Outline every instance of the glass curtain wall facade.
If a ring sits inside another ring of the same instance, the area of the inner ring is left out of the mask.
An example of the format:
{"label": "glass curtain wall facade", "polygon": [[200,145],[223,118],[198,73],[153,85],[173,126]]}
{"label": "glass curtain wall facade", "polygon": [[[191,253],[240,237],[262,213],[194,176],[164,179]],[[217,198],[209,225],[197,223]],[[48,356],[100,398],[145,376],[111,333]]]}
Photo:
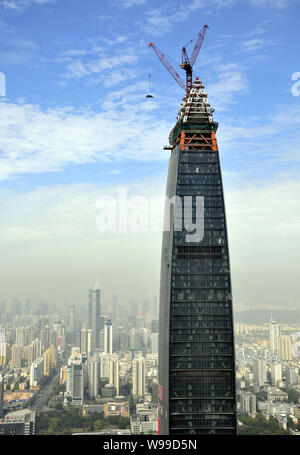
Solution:
{"label": "glass curtain wall facade", "polygon": [[88,328],[91,329],[91,348],[92,352],[100,348],[100,339],[101,321],[100,298],[100,289],[89,289],[88,313]]}
{"label": "glass curtain wall facade", "polygon": [[204,238],[197,242],[186,242],[186,230],[176,231],[174,227],[174,210],[170,212],[171,228],[163,233],[161,269],[159,357],[159,434],[236,434],[236,413],[234,349],[232,303],[229,256],[222,182],[218,149],[215,135],[218,125],[212,118],[212,110],[207,102],[204,86],[196,79],[190,92],[183,100],[176,124],[170,134],[171,155],[170,159],[166,194],[168,198],[192,196],[192,208],[194,217],[196,196],[204,196]]}

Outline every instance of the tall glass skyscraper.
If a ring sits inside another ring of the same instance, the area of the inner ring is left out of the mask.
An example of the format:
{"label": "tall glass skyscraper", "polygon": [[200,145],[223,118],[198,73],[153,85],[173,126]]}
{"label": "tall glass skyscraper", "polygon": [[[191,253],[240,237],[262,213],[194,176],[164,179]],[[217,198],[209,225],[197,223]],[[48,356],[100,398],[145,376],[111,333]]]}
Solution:
{"label": "tall glass skyscraper", "polygon": [[94,288],[95,289],[90,289],[89,292],[88,315],[89,320],[88,321],[88,328],[92,330],[91,335],[91,346],[92,352],[100,348],[100,338],[101,322],[100,313],[101,315],[100,308],[100,289]]}
{"label": "tall glass skyscraper", "polygon": [[[196,79],[189,93],[183,99],[176,124],[169,136],[171,155],[169,165],[166,195],[170,198],[179,197],[182,202],[182,209],[170,212],[170,230],[164,230],[163,237],[161,267],[159,358],[159,434],[236,434],[235,372],[232,303],[229,256],[223,191],[219,155],[215,134],[218,124],[212,119],[212,112],[202,83]],[[196,213],[196,196],[202,196],[204,200],[204,236],[196,241],[188,241],[187,234],[193,233],[176,228],[176,219],[183,214],[184,196],[192,196],[191,208],[194,220]]]}

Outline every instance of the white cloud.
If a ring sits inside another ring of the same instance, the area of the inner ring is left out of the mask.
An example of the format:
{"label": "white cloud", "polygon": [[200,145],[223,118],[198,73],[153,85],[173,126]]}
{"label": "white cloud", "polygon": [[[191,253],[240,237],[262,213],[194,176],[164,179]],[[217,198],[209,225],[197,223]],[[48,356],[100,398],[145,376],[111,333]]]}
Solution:
{"label": "white cloud", "polygon": [[269,43],[265,40],[257,38],[254,38],[254,39],[243,41],[240,45],[241,49],[249,52],[258,50],[267,46]]}
{"label": "white cloud", "polygon": [[0,7],[4,8],[6,10],[11,11],[16,13],[20,13],[27,9],[28,8],[35,5],[44,5],[50,3],[54,3],[57,1],[55,0],[1,0],[0,3]]}
{"label": "white cloud", "polygon": [[245,76],[237,64],[229,64],[225,65],[220,65],[216,67],[216,82],[207,84],[207,92],[209,95],[209,101],[212,106],[219,111],[226,110],[231,104],[235,102],[234,96],[237,94],[242,94],[247,92],[248,88],[248,84],[247,80]]}
{"label": "white cloud", "polygon": [[39,47],[38,44],[30,40],[22,39],[18,39],[10,36],[2,39],[2,43],[0,51],[0,58],[1,64],[13,65],[17,65],[24,64],[33,59]]}
{"label": "white cloud", "polygon": [[[216,9],[220,10],[224,8],[229,8],[239,3],[245,3],[245,0],[192,0],[191,2],[182,4],[182,2],[175,3],[171,2],[164,3],[160,8],[153,8],[146,10],[145,19],[140,25],[143,30],[153,36],[159,36],[164,34],[170,32],[175,24],[182,22],[189,18],[191,14],[194,14],[198,11],[202,11],[206,13],[214,13]],[[265,6],[272,7],[276,9],[285,7],[296,0],[249,0],[249,4],[255,7],[258,6]]]}
{"label": "white cloud", "polygon": [[116,2],[116,4],[120,7],[124,9],[131,8],[129,7],[139,6],[144,4],[148,1],[146,0],[121,0]]}
{"label": "white cloud", "polygon": [[292,3],[291,0],[250,0],[250,3],[254,6],[268,6],[278,8],[283,8],[287,6],[291,3]]}
{"label": "white cloud", "polygon": [[127,160],[148,161],[154,159],[166,159],[161,150],[161,145],[168,136],[170,125],[144,109],[145,100],[143,93],[136,104],[116,108],[112,99],[106,109],[100,113],[87,110],[76,110],[72,107],[66,108],[55,108],[43,110],[37,105],[11,103],[3,101],[0,104],[0,148],[1,152],[0,165],[0,179],[4,179],[13,175],[25,173],[34,173],[56,171],[68,165],[100,161],[121,160]]}
{"label": "white cloud", "polygon": [[66,61],[66,70],[64,76],[68,78],[78,78],[90,76],[104,72],[111,73],[111,70],[115,68],[123,68],[126,66],[135,64],[138,59],[137,55],[133,49],[127,49],[125,54],[122,52],[116,55],[110,56],[105,55],[101,47],[97,46],[92,48],[89,50],[85,50],[71,49],[62,53],[58,60],[60,62]]}

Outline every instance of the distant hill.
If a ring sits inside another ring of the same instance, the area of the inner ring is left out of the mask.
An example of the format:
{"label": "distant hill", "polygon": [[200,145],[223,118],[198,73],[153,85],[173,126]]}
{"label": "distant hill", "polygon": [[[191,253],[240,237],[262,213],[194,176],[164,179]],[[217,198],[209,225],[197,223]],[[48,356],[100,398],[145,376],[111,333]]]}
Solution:
{"label": "distant hill", "polygon": [[300,323],[300,310],[276,310],[263,309],[259,310],[254,310],[234,311],[234,323],[259,324],[263,324],[270,321],[271,317],[276,321],[280,323],[291,323],[295,324]]}

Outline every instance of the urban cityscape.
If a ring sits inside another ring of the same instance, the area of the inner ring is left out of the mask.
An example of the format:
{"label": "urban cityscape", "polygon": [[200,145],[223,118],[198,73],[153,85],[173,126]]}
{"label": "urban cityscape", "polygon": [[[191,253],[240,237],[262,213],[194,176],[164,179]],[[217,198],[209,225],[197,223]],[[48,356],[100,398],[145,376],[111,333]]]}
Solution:
{"label": "urban cityscape", "polygon": [[[0,434],[25,434],[58,435],[62,434],[155,435],[158,431],[158,300],[154,295],[152,301],[132,302],[130,311],[123,305],[119,295],[113,295],[105,308],[101,302],[101,290],[95,287],[87,291],[87,303],[78,307],[69,305],[59,310],[50,302],[34,302],[29,299],[7,303],[1,300],[0,309],[1,347]],[[283,434],[298,435],[300,431],[300,324],[277,323],[272,317],[263,324],[235,323],[236,379],[238,434]],[[100,335],[96,338],[92,336],[94,331]]]}

